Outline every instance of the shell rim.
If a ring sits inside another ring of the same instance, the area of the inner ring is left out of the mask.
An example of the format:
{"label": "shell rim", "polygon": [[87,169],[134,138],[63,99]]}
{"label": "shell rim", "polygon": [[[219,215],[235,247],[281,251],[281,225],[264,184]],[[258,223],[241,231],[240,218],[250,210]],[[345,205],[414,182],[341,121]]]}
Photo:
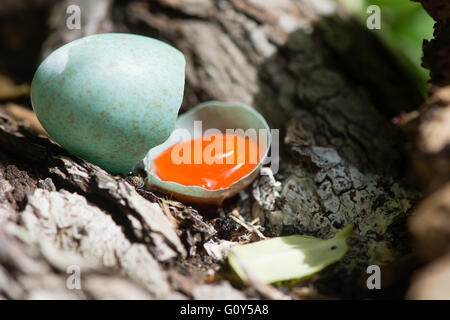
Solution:
{"label": "shell rim", "polygon": [[[185,117],[206,107],[217,106],[226,108],[229,107],[239,107],[245,109],[254,115],[263,125],[267,130],[268,142],[268,146],[263,156],[256,167],[246,175],[231,184],[229,187],[212,190],[207,189],[200,186],[187,186],[176,182],[163,180],[147,170],[150,160],[148,157],[149,152],[143,160],[147,177],[146,181],[152,186],[159,188],[161,188],[160,184],[170,186],[172,185],[177,188],[190,190],[190,192],[183,194],[187,196],[193,193],[198,193],[194,197],[203,198],[199,193],[202,193],[213,196],[213,198],[220,198],[221,195],[238,187],[240,183],[247,185],[250,183],[242,183],[252,176],[255,172],[260,169],[268,154],[271,147],[272,139],[270,127],[265,119],[261,114],[251,107],[241,102],[225,102],[214,100],[198,104],[178,117],[177,121]],[[156,180],[157,184],[154,183],[150,180]],[[170,187],[164,189],[170,189]],[[152,150],[152,148],[148,151]]]}

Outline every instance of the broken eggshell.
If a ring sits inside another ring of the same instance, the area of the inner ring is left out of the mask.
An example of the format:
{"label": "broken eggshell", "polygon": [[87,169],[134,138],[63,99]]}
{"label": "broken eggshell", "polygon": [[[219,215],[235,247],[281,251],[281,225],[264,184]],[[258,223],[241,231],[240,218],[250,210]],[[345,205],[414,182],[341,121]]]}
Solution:
{"label": "broken eggshell", "polygon": [[[169,138],[162,144],[156,147],[152,148],[144,159],[145,170],[147,171],[147,178],[146,182],[149,187],[158,189],[182,201],[192,203],[200,203],[221,205],[224,199],[228,198],[238,193],[246,187],[258,176],[261,165],[266,161],[271,141],[270,128],[264,118],[252,108],[241,103],[229,102],[210,101],[198,105],[177,118],[176,128]],[[261,158],[257,166],[249,173],[228,187],[215,190],[209,190],[199,186],[187,186],[174,182],[161,180],[155,173],[155,166],[153,160],[157,158],[161,153],[173,145],[182,141],[186,141],[196,137],[194,127],[194,121],[201,121],[202,125],[202,134],[206,134],[209,129],[215,129],[225,133],[227,129],[255,129],[258,133],[262,132],[264,138],[259,145]]]}
{"label": "broken eggshell", "polygon": [[31,97],[33,108],[40,122],[51,137],[69,152],[112,172],[119,173],[129,173],[151,148],[164,142],[173,130],[183,95],[185,74],[185,56],[177,49],[161,41],[147,37],[133,34],[106,33],[88,36],[71,42],[55,50],[41,63],[34,76],[31,86]]}

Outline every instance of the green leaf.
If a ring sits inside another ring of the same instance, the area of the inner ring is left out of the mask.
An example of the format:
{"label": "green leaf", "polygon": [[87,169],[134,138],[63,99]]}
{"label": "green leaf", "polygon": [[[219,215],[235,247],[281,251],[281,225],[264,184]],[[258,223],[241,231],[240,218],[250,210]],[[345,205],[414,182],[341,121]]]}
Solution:
{"label": "green leaf", "polygon": [[421,66],[422,51],[422,43],[424,39],[431,39],[433,36],[433,29],[434,21],[426,12],[420,3],[409,0],[337,0],[345,6],[361,23],[365,27],[367,18],[370,16],[366,11],[369,5],[378,5],[381,9],[381,30],[373,30],[372,32],[381,39],[386,46],[397,56],[398,60],[416,76],[419,88],[424,92],[427,86],[426,83],[429,79],[429,71],[425,69]]}
{"label": "green leaf", "polygon": [[232,248],[229,253],[228,258],[230,265],[244,282],[247,278],[247,274],[262,282],[267,283],[296,279],[303,279],[309,277],[341,259],[349,248],[346,242],[353,230],[353,225],[351,224],[337,232],[334,238],[326,240],[304,235],[296,235],[283,237],[279,237],[243,245],[239,245]]}

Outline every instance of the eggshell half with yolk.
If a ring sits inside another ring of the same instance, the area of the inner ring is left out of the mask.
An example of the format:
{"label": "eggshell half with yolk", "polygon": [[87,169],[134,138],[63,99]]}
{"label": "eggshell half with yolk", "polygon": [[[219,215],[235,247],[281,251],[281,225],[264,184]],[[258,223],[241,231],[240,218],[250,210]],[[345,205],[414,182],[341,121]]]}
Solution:
{"label": "eggshell half with yolk", "polygon": [[[260,114],[250,107],[241,103],[212,101],[200,104],[178,117],[176,124],[176,128],[164,143],[150,150],[144,160],[144,164],[147,172],[147,186],[161,190],[179,200],[190,203],[201,203],[221,205],[224,199],[228,198],[238,193],[250,184],[259,174],[259,169],[266,159],[271,141],[270,128],[264,118]],[[219,133],[226,133],[228,129],[232,130],[241,129],[235,132],[245,133],[244,137],[254,140],[255,136],[247,133],[257,133],[257,140],[259,151],[258,163],[250,172],[227,187],[212,190],[195,184],[190,185],[184,180],[184,184],[163,180],[158,176],[155,161],[159,156],[175,144],[188,141],[194,138],[199,138],[199,123],[201,123],[201,134],[208,136],[208,132]]]}

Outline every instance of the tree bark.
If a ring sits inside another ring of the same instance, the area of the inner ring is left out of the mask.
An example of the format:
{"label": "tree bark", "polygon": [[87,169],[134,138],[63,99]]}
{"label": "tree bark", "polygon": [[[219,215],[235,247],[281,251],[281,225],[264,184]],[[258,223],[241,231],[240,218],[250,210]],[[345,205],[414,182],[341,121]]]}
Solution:
{"label": "tree bark", "polygon": [[[422,103],[421,96],[392,56],[369,31],[354,21],[334,0],[215,1],[211,0],[158,1],[99,1],[98,7],[107,8],[101,16],[90,14],[83,23],[90,24],[74,35],[61,27],[65,12],[60,4],[52,13],[51,32],[42,49],[43,54],[74,37],[102,31],[131,32],[159,38],[179,48],[187,58],[186,88],[182,110],[187,110],[199,102],[209,100],[238,101],[251,105],[265,116],[273,129],[280,129],[280,170],[272,176],[263,176],[237,197],[226,202],[223,208],[190,207],[144,188],[142,175],[138,173],[128,177],[115,176],[70,155],[46,138],[34,135],[6,116],[0,119],[1,158],[0,233],[0,294],[7,298],[39,298],[51,296],[78,298],[130,297],[147,298],[209,298],[279,297],[266,287],[251,285],[244,290],[235,289],[227,282],[206,283],[206,269],[217,271],[219,265],[204,253],[203,244],[208,240],[219,241],[221,237],[211,218],[222,217],[237,209],[246,220],[260,219],[265,235],[272,236],[300,233],[326,238],[347,224],[354,223],[355,231],[351,241],[352,250],[338,263],[328,268],[308,285],[321,294],[337,297],[361,297],[366,294],[360,285],[367,266],[373,264],[389,266],[411,253],[404,223],[421,194],[406,181],[407,159],[403,151],[404,139],[401,131],[390,120],[401,111],[410,111]],[[84,285],[81,290],[66,290],[67,265],[80,265]],[[395,279],[382,284],[389,287],[399,281]],[[292,290],[289,297],[297,297]]]}
{"label": "tree bark", "polygon": [[426,265],[415,274],[407,296],[413,299],[450,299],[450,275],[448,271],[450,267],[450,154],[450,64],[449,56],[450,50],[450,2],[443,0],[420,0],[424,7],[430,15],[436,22],[434,28],[434,39],[424,42],[424,52],[423,65],[430,70],[432,86],[430,90],[430,97],[425,105],[419,109],[406,115],[401,125],[409,137],[408,147],[415,173],[425,196],[415,210],[413,215],[409,221],[409,228],[413,236],[417,254]]}

